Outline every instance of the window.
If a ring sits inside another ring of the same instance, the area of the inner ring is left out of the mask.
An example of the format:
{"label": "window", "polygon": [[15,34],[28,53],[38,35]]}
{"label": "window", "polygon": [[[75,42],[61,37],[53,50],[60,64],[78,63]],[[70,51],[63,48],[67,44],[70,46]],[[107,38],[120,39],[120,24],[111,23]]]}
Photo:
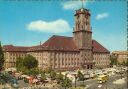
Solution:
{"label": "window", "polygon": [[64,64],[63,59],[62,57],[62,66]]}

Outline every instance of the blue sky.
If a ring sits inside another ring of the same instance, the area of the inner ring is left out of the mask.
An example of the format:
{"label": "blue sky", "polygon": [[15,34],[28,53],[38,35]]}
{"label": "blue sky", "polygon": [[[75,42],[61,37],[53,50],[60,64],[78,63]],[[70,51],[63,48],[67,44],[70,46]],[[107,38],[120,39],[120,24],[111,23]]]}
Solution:
{"label": "blue sky", "polygon": [[[3,45],[11,44],[21,46],[29,46],[38,45],[41,40],[42,44],[44,42],[53,35],[57,35],[72,36],[72,33],[74,25],[74,14],[75,10],[81,8],[81,4],[82,5],[80,1],[67,1],[69,0],[63,1],[60,0],[48,1],[41,0],[37,1],[21,1],[11,1],[7,0],[9,1],[0,1],[0,41],[1,39]],[[126,48],[126,2],[124,1],[94,1],[92,2],[84,2],[84,7],[90,10],[91,14],[91,23],[93,35],[93,39],[97,40],[100,43],[105,47],[111,51],[120,50],[125,50]]]}

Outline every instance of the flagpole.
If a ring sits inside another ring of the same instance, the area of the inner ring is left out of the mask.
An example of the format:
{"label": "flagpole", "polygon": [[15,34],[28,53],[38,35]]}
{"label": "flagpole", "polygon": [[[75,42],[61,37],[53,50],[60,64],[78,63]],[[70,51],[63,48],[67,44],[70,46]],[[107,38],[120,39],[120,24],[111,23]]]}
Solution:
{"label": "flagpole", "polygon": [[82,9],[83,7],[84,0],[80,0],[82,1]]}

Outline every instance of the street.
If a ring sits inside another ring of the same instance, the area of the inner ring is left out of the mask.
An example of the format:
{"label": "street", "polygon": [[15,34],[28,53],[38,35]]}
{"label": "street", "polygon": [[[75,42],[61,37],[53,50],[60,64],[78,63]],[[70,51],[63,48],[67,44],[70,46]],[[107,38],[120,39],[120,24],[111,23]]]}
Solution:
{"label": "street", "polygon": [[[121,77],[121,75],[118,75],[110,76],[108,81],[104,83],[100,84],[97,82],[97,79],[91,79],[84,81],[85,86],[86,84],[86,89],[127,89],[126,78],[127,80],[126,75],[125,73],[125,76],[122,77],[123,80],[124,78],[125,82],[124,84],[121,80],[121,82],[122,83],[118,84],[113,83],[117,81],[122,78]],[[83,83],[82,80],[81,82],[77,82],[77,85],[79,85]],[[73,83],[73,85],[74,85],[74,84]]]}

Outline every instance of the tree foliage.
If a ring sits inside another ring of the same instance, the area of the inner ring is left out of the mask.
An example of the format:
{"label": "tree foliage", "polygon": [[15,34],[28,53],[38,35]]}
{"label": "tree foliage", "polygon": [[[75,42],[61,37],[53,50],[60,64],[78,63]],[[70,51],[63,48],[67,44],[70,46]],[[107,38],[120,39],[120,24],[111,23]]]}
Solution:
{"label": "tree foliage", "polygon": [[128,58],[127,60],[122,62],[123,67],[124,66],[128,66]]}
{"label": "tree foliage", "polygon": [[117,65],[118,64],[117,57],[118,56],[112,55],[110,57],[110,62],[111,60],[110,65],[112,66],[113,65]]}
{"label": "tree foliage", "polygon": [[71,87],[72,85],[72,81],[67,77],[65,77],[60,84],[61,84],[62,87]]}
{"label": "tree foliage", "polygon": [[51,71],[50,74],[50,76],[52,80],[56,79],[56,72],[55,71]]}
{"label": "tree foliage", "polygon": [[122,65],[125,66],[126,64],[125,60],[124,62],[123,60]]}
{"label": "tree foliage", "polygon": [[71,87],[72,86],[72,82],[68,77],[67,78],[65,74],[65,76],[61,74],[61,72],[58,74],[56,74],[56,79],[58,84],[59,84],[63,87]]}
{"label": "tree foliage", "polygon": [[18,71],[20,71],[24,70],[23,67],[23,58],[20,57],[16,59],[16,67]]}
{"label": "tree foliage", "polygon": [[77,77],[79,81],[84,81],[85,80],[84,76],[85,75],[81,73],[83,72],[79,71],[78,70]]}
{"label": "tree foliage", "polygon": [[49,74],[50,73],[52,72],[50,71],[55,71],[51,68],[47,68],[46,70],[45,68],[45,73]]}
{"label": "tree foliage", "polygon": [[39,69],[37,68],[32,68],[30,69],[26,69],[24,72],[24,74],[29,75],[35,76],[39,74]]}
{"label": "tree foliage", "polygon": [[16,59],[16,67],[18,71],[21,71],[27,74],[33,73],[31,74],[36,74],[38,70],[35,68],[38,66],[38,62],[33,56],[29,55],[28,55],[24,58],[22,58],[20,57]]}
{"label": "tree foliage", "polygon": [[28,69],[34,68],[38,66],[38,61],[35,59],[36,58],[30,55],[28,55],[24,58],[23,63],[23,65]]}
{"label": "tree foliage", "polygon": [[41,72],[41,78],[42,80],[46,80],[46,76],[45,72]]}
{"label": "tree foliage", "polygon": [[63,81],[63,77],[64,77],[61,73],[60,71],[60,73],[56,75],[56,79],[59,84]]}
{"label": "tree foliage", "polygon": [[128,65],[128,60],[127,58],[126,65],[127,67]]}
{"label": "tree foliage", "polygon": [[1,71],[4,65],[4,60],[5,62],[4,58],[4,54],[2,49],[1,42],[0,43],[0,71]]}

